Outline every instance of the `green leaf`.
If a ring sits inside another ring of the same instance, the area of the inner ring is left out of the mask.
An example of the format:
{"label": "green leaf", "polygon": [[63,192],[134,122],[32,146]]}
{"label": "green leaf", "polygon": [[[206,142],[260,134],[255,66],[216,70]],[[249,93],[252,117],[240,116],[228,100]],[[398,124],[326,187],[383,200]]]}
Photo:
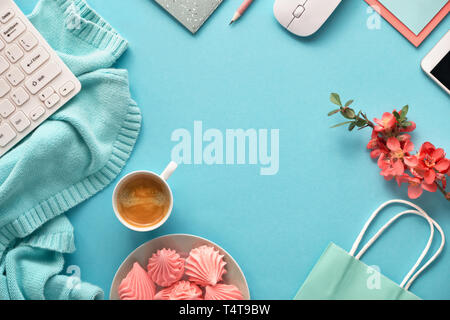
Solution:
{"label": "green leaf", "polygon": [[407,114],[409,111],[409,106],[407,105],[403,107],[402,110],[401,115],[403,119],[405,119]]}
{"label": "green leaf", "polygon": [[339,112],[340,110],[341,109],[338,109],[334,110],[328,113],[328,116],[331,116]]}
{"label": "green leaf", "polygon": [[355,114],[354,110],[349,108],[350,109],[345,109],[345,111],[343,113],[344,117],[348,119],[353,119],[355,118]]}
{"label": "green leaf", "polygon": [[355,121],[357,122],[355,122],[358,127],[362,127],[366,125],[367,123],[367,121],[361,118],[360,118]]}
{"label": "green leaf", "polygon": [[345,105],[345,107],[347,107],[351,105],[354,101],[355,100],[351,100],[347,101],[347,103]]}
{"label": "green leaf", "polygon": [[345,121],[347,122],[340,123],[333,126],[330,128],[335,128],[345,125],[349,123],[352,123],[352,121]]}
{"label": "green leaf", "polygon": [[399,118],[401,118],[399,113],[397,111],[393,111],[393,114],[397,120],[397,121],[401,121],[401,119]]}
{"label": "green leaf", "polygon": [[351,131],[355,128],[356,125],[355,122],[353,122],[349,125],[348,130]]}
{"label": "green leaf", "polygon": [[332,103],[342,107],[341,99],[340,98],[339,94],[335,93],[331,93],[330,98],[330,100]]}

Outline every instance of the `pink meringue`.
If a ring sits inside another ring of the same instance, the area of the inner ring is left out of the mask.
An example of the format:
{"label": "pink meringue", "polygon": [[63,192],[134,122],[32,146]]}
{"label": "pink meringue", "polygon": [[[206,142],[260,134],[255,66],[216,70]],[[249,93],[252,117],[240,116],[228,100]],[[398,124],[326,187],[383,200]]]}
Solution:
{"label": "pink meringue", "polygon": [[155,300],[202,300],[202,290],[196,285],[188,281],[183,281],[183,280],[176,283],[170,287],[163,289],[155,295]]}
{"label": "pink meringue", "polygon": [[147,267],[148,274],[153,281],[160,286],[165,287],[170,286],[182,278],[184,273],[185,267],[185,260],[178,255],[175,250],[167,249],[163,249],[158,251],[149,259]]}
{"label": "pink meringue", "polygon": [[214,286],[222,280],[222,276],[226,273],[225,267],[226,263],[223,259],[223,255],[220,255],[219,251],[212,247],[211,247],[205,245],[191,250],[189,256],[186,260],[186,275],[189,276],[189,280],[201,286],[207,286],[209,285]]}
{"label": "pink meringue", "polygon": [[222,284],[218,284],[215,286],[207,286],[205,289],[205,300],[243,300],[243,298],[242,294],[237,287],[233,285]]}
{"label": "pink meringue", "polygon": [[132,268],[125,278],[121,282],[118,292],[121,300],[153,300],[155,293],[155,285],[152,280],[148,276],[146,271],[140,266],[138,262],[135,262]]}

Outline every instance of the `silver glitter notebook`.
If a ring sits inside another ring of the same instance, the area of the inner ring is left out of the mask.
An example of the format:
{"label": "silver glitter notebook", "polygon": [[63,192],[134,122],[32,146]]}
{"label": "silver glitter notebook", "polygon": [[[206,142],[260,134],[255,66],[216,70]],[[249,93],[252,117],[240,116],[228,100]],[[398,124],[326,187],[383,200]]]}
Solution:
{"label": "silver glitter notebook", "polygon": [[190,31],[195,34],[209,17],[216,9],[223,0],[154,0],[159,4],[182,24]]}

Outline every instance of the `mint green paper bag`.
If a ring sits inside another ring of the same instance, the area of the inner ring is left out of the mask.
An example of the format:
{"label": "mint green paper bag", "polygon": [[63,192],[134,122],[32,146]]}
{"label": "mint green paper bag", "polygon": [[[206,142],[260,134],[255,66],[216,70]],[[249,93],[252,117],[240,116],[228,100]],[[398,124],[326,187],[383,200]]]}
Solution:
{"label": "mint green paper bag", "polygon": [[[362,230],[349,253],[332,243],[327,248],[318,261],[295,297],[294,300],[322,300],[326,299],[333,300],[416,300],[421,299],[410,292],[409,288],[413,282],[439,255],[442,251],[445,243],[445,236],[440,226],[421,208],[407,201],[399,200],[391,200],[380,206],[371,216]],[[376,269],[363,263],[359,260],[367,250],[389,226],[399,218],[407,214],[416,214],[426,219],[430,226],[430,238],[425,248],[414,266],[399,285],[383,275]],[[363,237],[371,223],[380,211],[391,203],[401,203],[411,206],[415,210],[406,210],[396,215],[379,230],[356,255],[356,251]],[[441,245],[434,255],[416,272],[428,252],[433,241],[435,228],[440,232],[442,241]]]}

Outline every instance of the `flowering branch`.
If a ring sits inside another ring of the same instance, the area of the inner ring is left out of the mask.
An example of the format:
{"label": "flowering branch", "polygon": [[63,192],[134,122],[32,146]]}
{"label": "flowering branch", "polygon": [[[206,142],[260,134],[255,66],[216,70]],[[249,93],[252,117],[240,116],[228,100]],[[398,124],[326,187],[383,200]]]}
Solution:
{"label": "flowering branch", "polygon": [[348,125],[348,130],[353,131],[357,126],[359,130],[370,127],[372,130],[372,135],[367,147],[371,151],[370,156],[378,159],[377,163],[381,171],[381,175],[387,180],[396,180],[400,187],[403,183],[408,183],[408,196],[413,199],[419,198],[425,190],[431,192],[440,191],[446,199],[450,201],[450,194],[447,190],[447,178],[450,174],[450,160],[445,157],[445,151],[441,148],[437,148],[429,142],[425,142],[416,154],[412,154],[414,146],[408,133],[416,130],[416,124],[406,118],[410,107],[406,106],[399,111],[395,110],[391,113],[385,112],[381,119],[369,120],[365,113],[361,111],[357,113],[350,107],[354,101],[350,100],[343,105],[338,94],[332,93],[329,100],[340,108],[331,111],[328,116],[340,113],[347,121],[334,125],[332,128]]}

